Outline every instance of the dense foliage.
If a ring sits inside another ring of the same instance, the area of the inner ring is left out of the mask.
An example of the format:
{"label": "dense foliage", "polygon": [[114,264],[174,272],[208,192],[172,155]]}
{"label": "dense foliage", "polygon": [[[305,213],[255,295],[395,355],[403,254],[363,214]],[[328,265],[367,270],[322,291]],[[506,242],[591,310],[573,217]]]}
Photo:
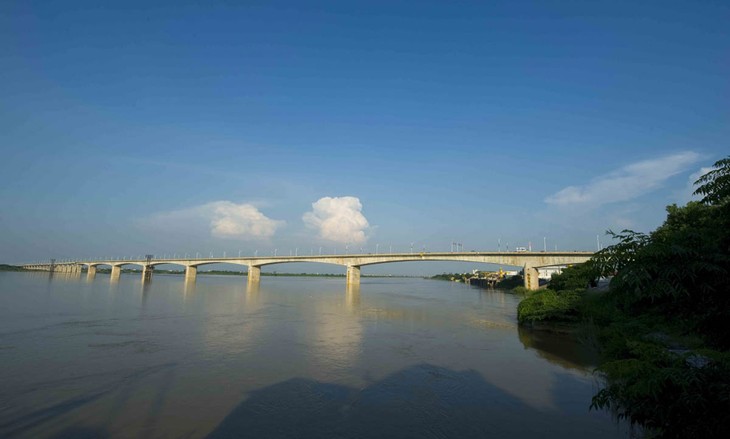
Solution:
{"label": "dense foliage", "polygon": [[591,264],[580,264],[568,267],[559,274],[553,274],[548,288],[529,293],[528,297],[521,301],[518,307],[518,321],[522,324],[531,324],[544,321],[563,322],[569,322],[578,320],[580,315],[580,309],[585,293],[585,289],[595,281],[595,270]]}
{"label": "dense foliage", "polygon": [[716,162],[714,169],[700,178],[695,194],[702,195],[702,200],[682,207],[669,205],[664,224],[648,235],[626,230],[614,235],[620,242],[600,253],[592,263],[602,274],[614,274],[609,292],[603,302],[613,307],[613,317],[604,320],[597,331],[607,360],[598,368],[607,377],[607,386],[593,398],[593,407],[610,408],[619,416],[645,428],[647,435],[655,437],[728,437],[730,432],[730,291],[728,280],[730,273],[730,158]]}
{"label": "dense foliage", "polygon": [[544,289],[531,294],[518,305],[518,320],[520,324],[531,323],[535,323],[543,321],[576,321],[579,317],[578,308],[582,299],[582,290],[571,290],[558,292],[550,289]]}
{"label": "dense foliage", "polygon": [[[701,333],[711,345],[726,349],[730,347],[730,291],[728,279],[730,275],[730,219],[727,214],[728,196],[720,197],[711,193],[707,200],[725,200],[719,205],[706,202],[691,202],[683,207],[672,205],[667,208],[668,216],[663,225],[648,235],[626,230],[613,236],[619,240],[617,244],[606,249],[594,258],[593,265],[604,274],[616,273],[611,282],[610,293],[622,310],[630,314],[654,313],[669,317],[684,325],[686,330]],[[730,160],[726,172],[730,175]]]}
{"label": "dense foliage", "polygon": [[[730,437],[730,214],[730,157],[717,162],[714,169],[698,179],[696,193],[703,200],[682,206],[667,206],[667,218],[659,228],[648,234],[625,230],[611,235],[619,242],[600,252],[588,263],[575,270],[568,270],[551,282],[551,289],[533,294],[521,303],[517,313],[521,322],[580,320],[585,328],[589,328],[601,349],[603,360],[598,370],[606,377],[606,386],[593,399],[592,408],[610,408],[619,417],[641,427],[645,436],[668,438],[699,438]],[[613,277],[607,293],[580,293],[571,289],[598,275]]]}
{"label": "dense foliage", "polygon": [[559,291],[580,289],[584,289],[590,286],[595,286],[595,282],[598,274],[592,264],[578,264],[563,269],[561,273],[552,274],[549,288],[555,291]]}

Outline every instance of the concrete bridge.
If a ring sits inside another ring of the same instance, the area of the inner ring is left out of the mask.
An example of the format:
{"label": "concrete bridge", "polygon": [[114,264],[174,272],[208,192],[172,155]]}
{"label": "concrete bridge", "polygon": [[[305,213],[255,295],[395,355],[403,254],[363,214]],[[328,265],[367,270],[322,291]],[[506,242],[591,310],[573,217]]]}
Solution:
{"label": "concrete bridge", "polygon": [[361,266],[400,262],[429,261],[452,261],[473,262],[518,267],[522,267],[524,271],[524,287],[533,290],[538,288],[538,269],[544,267],[575,264],[586,262],[593,256],[593,252],[455,252],[433,253],[364,254],[303,256],[256,257],[159,259],[74,261],[61,263],[23,265],[27,269],[81,274],[82,267],[87,267],[87,278],[94,278],[98,266],[109,266],[111,270],[111,280],[119,279],[122,267],[130,265],[142,267],[142,280],[150,280],[155,266],[169,264],[185,267],[185,281],[192,281],[196,279],[198,266],[223,263],[246,266],[248,270],[248,282],[260,282],[261,267],[275,264],[308,262],[340,265],[347,267],[347,285],[355,285],[360,283]]}

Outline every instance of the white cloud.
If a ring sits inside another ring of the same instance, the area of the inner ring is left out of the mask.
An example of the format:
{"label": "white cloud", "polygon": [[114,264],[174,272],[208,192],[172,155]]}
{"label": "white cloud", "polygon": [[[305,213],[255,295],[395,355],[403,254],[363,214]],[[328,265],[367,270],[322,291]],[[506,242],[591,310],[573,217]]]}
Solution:
{"label": "white cloud", "polygon": [[588,184],[581,186],[569,186],[544,199],[546,203],[557,206],[577,206],[594,207],[610,203],[630,200],[658,188],[669,178],[684,171],[700,159],[700,154],[691,151],[687,151],[655,159],[630,164],[610,173],[596,178]]}
{"label": "white cloud", "polygon": [[159,228],[181,231],[207,228],[212,236],[220,238],[233,238],[247,240],[267,239],[272,237],[278,228],[283,225],[284,221],[275,220],[267,217],[253,205],[246,203],[238,204],[228,201],[217,201],[185,209],[168,212],[161,212],[143,221],[143,223]]}
{"label": "white cloud", "polygon": [[362,213],[362,204],[357,197],[346,196],[344,197],[323,197],[312,204],[313,211],[303,214],[303,221],[309,227],[318,231],[320,238],[335,242],[358,244],[364,243],[367,239],[366,233],[370,227],[368,221]]}
{"label": "white cloud", "polygon": [[701,167],[701,168],[689,175],[686,184],[682,187],[673,192],[672,196],[675,202],[680,205],[685,204],[690,201],[698,201],[703,197],[693,194],[696,189],[695,183],[699,177],[714,169],[713,167]]}
{"label": "white cloud", "polygon": [[216,237],[250,239],[268,239],[274,235],[278,227],[283,226],[283,221],[274,220],[267,217],[254,206],[250,204],[237,204],[227,201],[220,201],[211,204],[213,208],[213,212],[214,216],[210,224],[211,228],[211,234]]}

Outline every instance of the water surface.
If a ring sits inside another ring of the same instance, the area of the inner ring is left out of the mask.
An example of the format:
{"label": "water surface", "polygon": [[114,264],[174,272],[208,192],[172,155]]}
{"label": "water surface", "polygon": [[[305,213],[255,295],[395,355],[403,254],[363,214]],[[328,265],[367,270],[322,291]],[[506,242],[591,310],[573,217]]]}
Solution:
{"label": "water surface", "polygon": [[199,276],[195,284],[185,284],[183,277],[158,275],[148,284],[142,284],[139,275],[123,274],[118,283],[101,274],[93,280],[40,273],[0,273],[0,437],[128,437],[132,438],[265,437],[427,438],[512,437],[612,438],[625,436],[607,414],[587,410],[597,385],[591,373],[590,356],[583,347],[561,337],[518,330],[516,320],[517,297],[500,291],[479,289],[460,284],[419,279],[364,278],[359,289],[346,291],[343,278],[263,277],[259,286],[248,287],[244,276]]}

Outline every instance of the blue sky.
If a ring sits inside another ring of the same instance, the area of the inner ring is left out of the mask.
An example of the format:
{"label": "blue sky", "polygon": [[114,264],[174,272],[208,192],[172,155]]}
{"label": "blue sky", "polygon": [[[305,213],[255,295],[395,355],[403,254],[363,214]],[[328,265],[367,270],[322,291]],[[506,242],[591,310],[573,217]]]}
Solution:
{"label": "blue sky", "polygon": [[0,6],[0,177],[0,262],[13,263],[40,259],[196,252],[263,254],[342,249],[409,249],[448,250],[455,239],[467,249],[496,249],[498,242],[542,248],[544,236],[550,248],[589,250],[606,229],[650,230],[662,222],[665,204],[688,201],[691,177],[729,153],[730,4],[726,2],[549,2],[299,2],[120,2],[116,3],[9,1]]}

